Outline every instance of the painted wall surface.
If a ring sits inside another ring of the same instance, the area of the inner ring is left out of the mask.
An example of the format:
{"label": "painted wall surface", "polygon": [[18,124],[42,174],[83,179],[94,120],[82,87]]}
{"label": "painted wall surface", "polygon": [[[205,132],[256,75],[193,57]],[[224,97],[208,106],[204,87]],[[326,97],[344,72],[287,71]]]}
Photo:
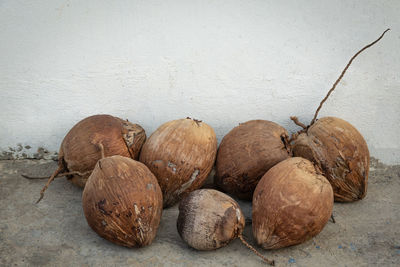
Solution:
{"label": "painted wall surface", "polygon": [[57,150],[65,134],[76,122],[91,114],[108,113],[141,124],[149,135],[161,124],[167,121],[188,116],[203,120],[214,127],[219,140],[238,123],[253,119],[264,119],[276,122],[293,132],[299,129],[288,117],[296,114],[302,122],[308,123],[318,105],[353,54],[366,44],[374,40],[388,27],[392,28],[380,43],[367,50],[356,59],[337,88],[322,109],[320,114],[340,117],[350,122],[364,135],[372,155],[387,163],[400,163],[400,1],[349,0],[267,1],[236,0],[224,1],[185,0],[155,1],[121,1],[1,0],[0,6],[0,152],[4,156],[32,156],[36,153],[50,155]]}

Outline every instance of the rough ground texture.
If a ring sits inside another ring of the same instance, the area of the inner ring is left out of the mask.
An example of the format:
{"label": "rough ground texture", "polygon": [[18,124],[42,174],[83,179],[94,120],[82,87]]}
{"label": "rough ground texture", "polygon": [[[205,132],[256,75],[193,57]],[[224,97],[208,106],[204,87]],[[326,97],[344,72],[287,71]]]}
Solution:
{"label": "rough ground texture", "polygon": [[[19,175],[25,173],[36,175],[49,175],[56,167],[56,162],[43,160],[22,160],[20,161],[0,161],[0,266],[120,266],[261,266],[265,266],[261,260],[237,240],[225,247],[214,251],[200,252],[190,248],[181,240],[176,229],[176,221],[178,214],[177,205],[164,211],[157,237],[151,246],[139,249],[129,249],[115,245],[103,239],[90,229],[84,217],[81,204],[82,190],[74,186],[63,178],[57,179],[49,188],[43,200],[39,204],[35,204],[45,180],[26,180]],[[334,212],[336,223],[329,222],[318,236],[298,246],[272,251],[266,251],[258,248],[265,256],[275,259],[278,266],[400,266],[400,166],[387,166],[372,160],[367,198],[355,203],[335,203]],[[247,217],[251,215],[251,203],[238,201]],[[244,234],[250,243],[254,244],[251,232],[251,226],[247,224]]]}

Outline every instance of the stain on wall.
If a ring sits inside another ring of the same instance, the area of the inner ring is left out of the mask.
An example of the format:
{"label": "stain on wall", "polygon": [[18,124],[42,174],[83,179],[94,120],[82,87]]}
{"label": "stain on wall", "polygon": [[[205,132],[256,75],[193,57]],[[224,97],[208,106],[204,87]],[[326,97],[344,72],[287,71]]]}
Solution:
{"label": "stain on wall", "polygon": [[27,159],[40,159],[57,160],[58,158],[58,153],[56,152],[50,152],[46,148],[40,147],[35,151],[30,151],[32,147],[29,145],[24,145],[24,146],[20,143],[19,143],[14,147],[9,147],[7,151],[1,151],[0,154],[0,160],[6,160]]}

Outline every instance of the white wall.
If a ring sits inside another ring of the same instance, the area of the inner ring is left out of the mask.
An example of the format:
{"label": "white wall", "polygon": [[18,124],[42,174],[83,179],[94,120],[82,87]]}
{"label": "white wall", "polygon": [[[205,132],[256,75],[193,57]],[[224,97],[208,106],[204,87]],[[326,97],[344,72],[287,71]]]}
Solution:
{"label": "white wall", "polygon": [[[400,163],[400,52],[400,1],[349,0],[267,1],[232,0],[222,1],[188,0],[154,1],[72,1],[50,0],[32,1],[0,0],[0,153],[18,156],[32,156],[40,146],[52,152],[57,151],[64,135],[77,122],[90,114],[109,113],[141,124],[149,134],[165,121],[189,116],[203,120],[214,127],[219,139],[238,123],[253,119],[265,119],[277,122],[292,132],[298,129],[288,118],[294,114],[308,124],[318,105],[353,54],[366,44],[374,40],[388,27],[392,28],[382,41],[359,56],[322,110],[321,116],[331,115],[343,118],[356,126],[366,139],[372,155],[387,163]],[[26,150],[17,144],[32,146]],[[16,152],[9,151],[9,147],[16,148]]]}

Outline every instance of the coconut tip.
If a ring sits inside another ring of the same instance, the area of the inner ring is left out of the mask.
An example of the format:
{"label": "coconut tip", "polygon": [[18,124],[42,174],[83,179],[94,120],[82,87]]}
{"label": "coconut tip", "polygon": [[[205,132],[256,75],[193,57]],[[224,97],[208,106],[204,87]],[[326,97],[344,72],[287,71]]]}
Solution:
{"label": "coconut tip", "polygon": [[201,125],[202,121],[203,120],[198,120],[194,118],[186,117],[186,119],[188,119],[193,120],[199,127]]}

